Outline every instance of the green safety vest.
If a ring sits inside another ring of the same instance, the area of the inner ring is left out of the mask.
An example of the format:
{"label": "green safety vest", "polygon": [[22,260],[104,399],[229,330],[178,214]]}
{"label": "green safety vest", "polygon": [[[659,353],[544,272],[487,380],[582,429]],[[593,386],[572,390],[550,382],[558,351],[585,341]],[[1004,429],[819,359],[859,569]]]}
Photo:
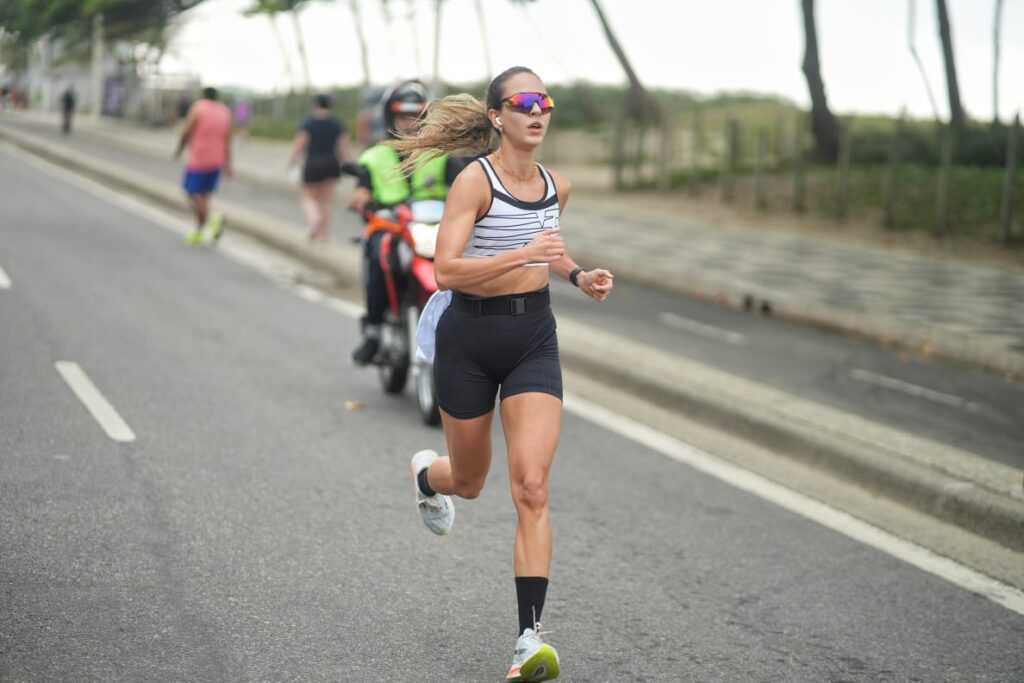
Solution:
{"label": "green safety vest", "polygon": [[445,199],[449,189],[445,181],[445,171],[448,155],[444,154],[433,158],[415,168],[410,178],[395,172],[400,160],[398,153],[388,145],[378,144],[367,149],[360,156],[357,162],[369,170],[373,201],[389,206],[410,200],[433,199]]}

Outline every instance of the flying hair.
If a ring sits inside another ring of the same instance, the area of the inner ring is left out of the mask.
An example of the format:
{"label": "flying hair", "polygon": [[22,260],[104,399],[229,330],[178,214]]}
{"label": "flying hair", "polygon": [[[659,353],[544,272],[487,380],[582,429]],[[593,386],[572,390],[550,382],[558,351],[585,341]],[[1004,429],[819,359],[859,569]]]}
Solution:
{"label": "flying hair", "polygon": [[413,134],[398,134],[395,139],[384,142],[406,158],[399,167],[401,173],[408,174],[424,163],[443,154],[466,156],[478,156],[492,150],[495,130],[487,115],[490,109],[500,110],[502,105],[502,91],[506,80],[517,73],[535,73],[528,68],[519,66],[508,69],[493,79],[489,85],[483,102],[471,95],[463,93],[432,100],[428,106],[418,131]]}

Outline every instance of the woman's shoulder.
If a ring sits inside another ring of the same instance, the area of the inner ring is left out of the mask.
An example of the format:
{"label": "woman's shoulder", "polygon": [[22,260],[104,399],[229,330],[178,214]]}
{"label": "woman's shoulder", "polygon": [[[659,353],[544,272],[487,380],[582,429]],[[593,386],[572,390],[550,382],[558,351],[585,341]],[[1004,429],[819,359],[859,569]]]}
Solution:
{"label": "woman's shoulder", "polygon": [[545,166],[545,169],[551,177],[553,183],[554,183],[556,192],[558,196],[560,204],[565,204],[572,188],[571,183],[568,177],[552,169]]}
{"label": "woman's shoulder", "polygon": [[464,201],[470,201],[477,204],[490,202],[490,185],[486,173],[481,164],[474,161],[468,164],[455,178],[449,193],[449,200]]}

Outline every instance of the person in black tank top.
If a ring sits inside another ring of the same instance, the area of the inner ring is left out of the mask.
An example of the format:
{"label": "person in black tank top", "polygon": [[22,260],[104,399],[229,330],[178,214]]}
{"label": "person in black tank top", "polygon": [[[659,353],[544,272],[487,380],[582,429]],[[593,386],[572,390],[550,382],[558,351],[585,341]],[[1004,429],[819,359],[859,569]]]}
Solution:
{"label": "person in black tank top", "polygon": [[300,202],[310,229],[308,237],[311,241],[328,242],[336,183],[340,175],[341,162],[351,158],[347,134],[344,126],[331,112],[332,102],[328,95],[318,95],[314,98],[312,112],[303,122],[294,139],[288,167],[293,167],[304,154],[305,158],[302,170],[302,186]]}
{"label": "person in black tank top", "polygon": [[568,279],[594,300],[603,301],[612,290],[612,274],[603,269],[583,270],[568,255],[557,225],[571,188],[565,178],[536,164],[534,154],[544,138],[554,104],[537,75],[523,66],[500,73],[489,85],[484,104],[465,94],[432,101],[418,133],[390,143],[414,165],[418,153],[488,152],[495,132],[500,143],[494,152],[463,170],[451,188],[437,240],[435,267],[439,288],[450,291],[450,305],[436,318],[434,375],[449,455],[442,457],[432,450],[421,450],[412,457],[411,468],[417,506],[428,529],[443,536],[451,531],[454,515],[452,495],[471,500],[481,494],[492,459],[491,428],[496,397],[500,399],[501,419],[507,445],[511,492],[518,519],[513,557],[519,620],[512,662],[506,677],[509,681],[543,681],[558,677],[561,665],[556,651],[541,638],[539,622],[546,597],[552,550],[548,478],[560,433],[562,414],[562,383],[555,323],[547,287],[549,272]]}

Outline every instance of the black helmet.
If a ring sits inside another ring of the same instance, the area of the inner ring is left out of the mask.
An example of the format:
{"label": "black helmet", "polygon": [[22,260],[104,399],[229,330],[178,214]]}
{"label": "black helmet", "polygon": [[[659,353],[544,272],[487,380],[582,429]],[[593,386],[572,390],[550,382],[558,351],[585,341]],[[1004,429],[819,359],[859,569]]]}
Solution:
{"label": "black helmet", "polygon": [[384,112],[383,111],[386,135],[391,136],[395,128],[395,115],[400,114],[408,114],[419,115],[425,110],[430,98],[427,88],[423,83],[417,80],[408,80],[397,83],[383,98]]}

